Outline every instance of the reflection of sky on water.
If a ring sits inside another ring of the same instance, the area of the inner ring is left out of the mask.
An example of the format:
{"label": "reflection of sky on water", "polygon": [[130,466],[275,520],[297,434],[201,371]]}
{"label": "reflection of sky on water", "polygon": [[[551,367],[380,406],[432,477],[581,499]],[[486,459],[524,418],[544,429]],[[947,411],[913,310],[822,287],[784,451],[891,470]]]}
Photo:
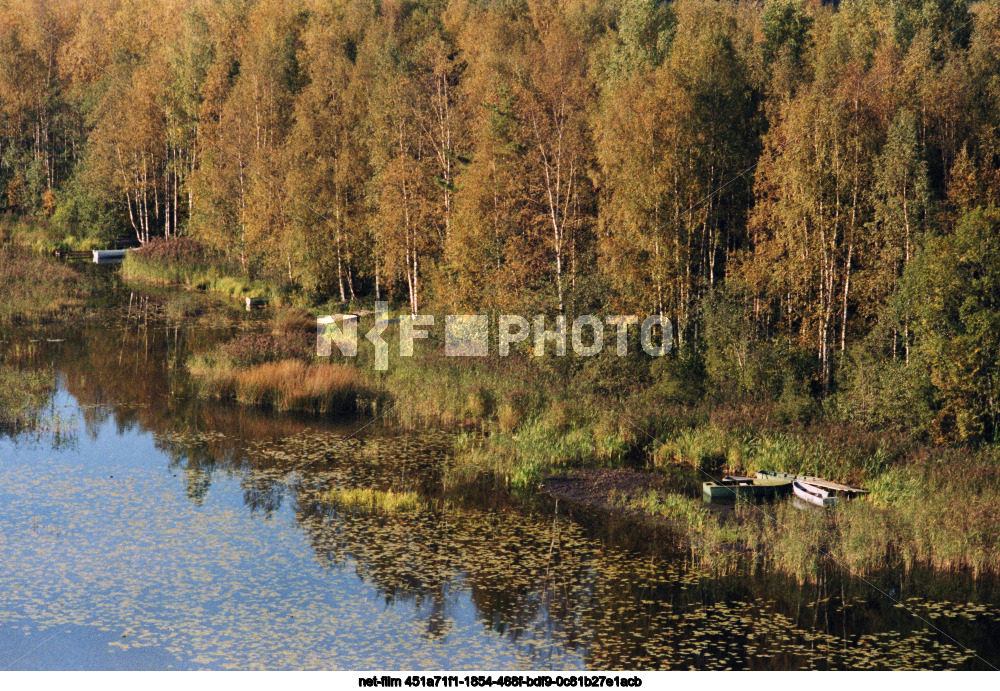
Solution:
{"label": "reflection of sky on water", "polygon": [[[320,562],[286,502],[268,521],[252,517],[245,505],[239,474],[216,473],[200,505],[191,503],[177,469],[168,469],[169,457],[155,447],[153,434],[134,430],[118,433],[114,419],[105,419],[94,436],[78,433],[76,448],[55,451],[38,444],[17,445],[6,439],[0,442],[0,548],[5,555],[0,565],[0,642],[4,642],[3,666],[10,664],[7,653],[30,654],[22,664],[63,667],[158,666],[304,668],[513,668],[551,664],[560,667],[581,667],[581,658],[558,653],[531,661],[501,635],[484,627],[467,588],[452,582],[443,595],[444,623],[434,619],[443,602],[395,600],[388,605],[375,586],[357,577],[354,563],[329,569]],[[60,389],[54,404],[70,411],[72,398]],[[104,636],[103,656],[94,646]],[[429,625],[441,633],[435,638],[428,633]],[[32,650],[51,635],[43,650]]]}
{"label": "reflection of sky on water", "polygon": [[[59,387],[47,412],[62,426],[18,439],[0,437],[0,668],[187,668],[506,669],[945,668],[983,665],[915,617],[881,600],[863,583],[851,581],[832,569],[816,588],[759,570],[722,577],[690,567],[689,556],[650,542],[649,528],[560,509],[556,518],[515,509],[504,493],[477,486],[469,496],[442,492],[441,465],[453,440],[448,432],[429,430],[406,434],[385,428],[348,438],[361,425],[219,404],[193,397],[180,362],[225,335],[207,331],[118,328],[112,323],[65,333],[66,343],[44,344],[26,362],[59,370]],[[906,604],[946,630],[999,665],[1000,610],[985,583],[907,576],[905,584],[893,575],[890,582],[905,587]],[[427,505],[414,513],[386,516],[336,509],[325,499],[330,488],[416,489]]]}

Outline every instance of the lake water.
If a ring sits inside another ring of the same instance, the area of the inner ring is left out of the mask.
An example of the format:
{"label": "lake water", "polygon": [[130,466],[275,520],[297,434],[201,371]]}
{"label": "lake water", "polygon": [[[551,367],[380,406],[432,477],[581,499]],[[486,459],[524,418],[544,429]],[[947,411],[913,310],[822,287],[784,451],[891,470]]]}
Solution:
{"label": "lake water", "polygon": [[[182,365],[190,350],[254,325],[237,314],[170,321],[155,307],[148,317],[124,299],[76,326],[6,333],[0,346],[10,362],[52,370],[58,383],[40,431],[0,436],[0,669],[678,669],[983,668],[1000,664],[1000,601],[993,586],[958,577],[890,573],[874,584],[904,601],[902,608],[833,567],[821,585],[809,586],[749,570],[722,578],[690,567],[690,554],[674,552],[654,529],[486,486],[448,490],[441,481],[450,443],[446,432],[404,434],[366,419],[333,421],[263,412],[198,399],[192,394]],[[425,502],[417,511],[389,515],[337,508],[324,499],[335,488],[415,489]]]}

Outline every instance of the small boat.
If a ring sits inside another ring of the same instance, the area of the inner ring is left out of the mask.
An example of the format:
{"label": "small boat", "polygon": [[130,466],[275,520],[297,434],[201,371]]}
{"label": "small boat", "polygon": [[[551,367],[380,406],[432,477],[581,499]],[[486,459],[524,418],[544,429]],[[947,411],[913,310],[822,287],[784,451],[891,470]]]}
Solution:
{"label": "small boat", "polygon": [[851,498],[868,493],[865,489],[855,486],[826,480],[818,477],[762,470],[756,473],[756,479],[784,479],[790,481],[798,481],[826,491],[838,497]]}
{"label": "small boat", "polygon": [[747,478],[728,476],[718,482],[714,481],[703,483],[703,497],[706,501],[721,500],[774,498],[791,492],[791,481],[786,479],[760,478]]}
{"label": "small boat", "polygon": [[802,500],[815,506],[826,507],[835,505],[838,501],[837,497],[831,496],[831,492],[816,486],[800,481],[796,480],[792,482],[792,489],[795,496]]}

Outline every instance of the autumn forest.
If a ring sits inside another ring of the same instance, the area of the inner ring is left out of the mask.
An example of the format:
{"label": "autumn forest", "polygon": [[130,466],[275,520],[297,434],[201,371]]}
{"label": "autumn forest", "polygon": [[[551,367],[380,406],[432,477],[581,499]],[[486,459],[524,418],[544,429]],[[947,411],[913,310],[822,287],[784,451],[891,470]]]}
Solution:
{"label": "autumn forest", "polygon": [[0,213],[58,234],[103,243],[130,237],[146,244],[184,238],[238,273],[321,302],[390,299],[403,311],[663,314],[672,321],[677,367],[730,399],[778,398],[804,391],[850,420],[904,427],[938,441],[995,439],[1000,424],[1000,3],[953,0],[778,0],[735,2],[682,0],[1,0],[0,10]]}

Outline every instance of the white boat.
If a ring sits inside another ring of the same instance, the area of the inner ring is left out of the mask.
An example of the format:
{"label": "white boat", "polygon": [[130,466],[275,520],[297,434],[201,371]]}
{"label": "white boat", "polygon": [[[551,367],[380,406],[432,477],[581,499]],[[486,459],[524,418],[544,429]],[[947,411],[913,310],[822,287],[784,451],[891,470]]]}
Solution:
{"label": "white boat", "polygon": [[799,481],[792,481],[792,488],[795,495],[802,500],[811,504],[822,507],[832,506],[837,503],[837,497],[831,496],[831,492],[811,484]]}

